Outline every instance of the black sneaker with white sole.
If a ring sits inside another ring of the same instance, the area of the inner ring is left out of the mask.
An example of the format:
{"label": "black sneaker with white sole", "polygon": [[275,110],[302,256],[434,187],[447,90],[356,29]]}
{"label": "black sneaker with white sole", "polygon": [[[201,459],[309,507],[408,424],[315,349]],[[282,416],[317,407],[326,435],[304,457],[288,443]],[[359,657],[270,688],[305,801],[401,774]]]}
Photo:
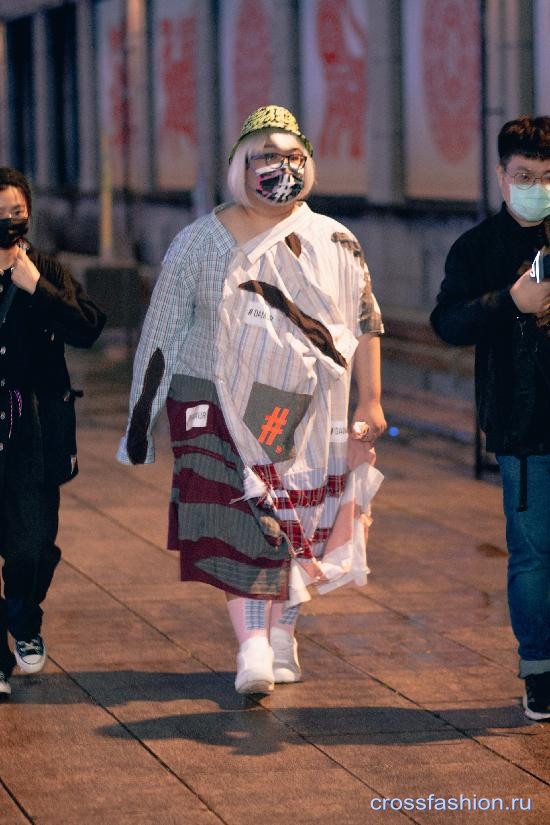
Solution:
{"label": "black sneaker with white sole", "polygon": [[533,720],[538,721],[550,719],[550,672],[546,672],[539,674],[534,674],[528,675],[525,679],[525,693],[523,699],[523,704],[526,716]]}
{"label": "black sneaker with white sole", "polygon": [[47,656],[45,645],[42,636],[38,635],[29,641],[20,640],[16,641],[14,653],[18,666],[26,673],[33,674],[41,671],[45,664]]}
{"label": "black sneaker with white sole", "polygon": [[0,671],[0,701],[4,701],[8,700],[11,694],[11,687],[8,679],[2,671]]}

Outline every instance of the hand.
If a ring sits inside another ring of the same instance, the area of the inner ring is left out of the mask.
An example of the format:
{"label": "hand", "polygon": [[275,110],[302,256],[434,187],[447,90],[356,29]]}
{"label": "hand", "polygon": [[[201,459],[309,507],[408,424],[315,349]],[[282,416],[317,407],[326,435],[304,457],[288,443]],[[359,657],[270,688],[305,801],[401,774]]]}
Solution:
{"label": "hand", "polygon": [[40,277],[40,274],[33,262],[28,258],[26,250],[19,246],[17,253],[12,274],[12,281],[16,286],[32,295],[36,291],[36,286]]}
{"label": "hand", "polygon": [[297,556],[296,559],[310,577],[316,584],[327,582],[328,578],[323,571],[318,560],[314,558],[305,558],[302,556]]}
{"label": "hand", "polygon": [[[373,444],[383,433],[387,428],[387,424],[381,404],[377,399],[366,403],[358,405],[354,413],[352,421],[351,438]],[[363,426],[354,433],[354,425],[362,424]]]}
{"label": "hand", "polygon": [[530,274],[531,270],[528,270],[514,283],[510,290],[510,295],[516,306],[523,313],[530,313],[540,315],[548,312],[550,308],[550,282],[536,283]]}

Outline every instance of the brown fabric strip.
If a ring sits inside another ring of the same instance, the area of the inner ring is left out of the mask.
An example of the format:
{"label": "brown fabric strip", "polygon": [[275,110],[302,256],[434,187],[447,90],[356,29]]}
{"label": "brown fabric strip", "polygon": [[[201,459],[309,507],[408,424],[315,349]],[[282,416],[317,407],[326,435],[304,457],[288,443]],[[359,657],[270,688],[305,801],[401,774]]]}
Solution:
{"label": "brown fabric strip", "polygon": [[299,258],[302,250],[300,238],[294,233],[290,233],[285,239],[285,242],[289,248],[297,258]]}
{"label": "brown fabric strip", "polygon": [[292,323],[298,327],[311,342],[315,346],[325,355],[329,357],[338,365],[347,368],[347,362],[336,348],[330,331],[320,322],[300,310],[298,306],[287,297],[279,288],[262,281],[249,281],[238,285],[241,289],[261,295],[270,306],[282,312]]}
{"label": "brown fabric strip", "polygon": [[133,411],[127,439],[127,452],[132,464],[143,464],[147,454],[147,434],[150,422],[152,404],[164,373],[165,361],[162,351],[158,348],[152,353],[145,375],[142,391]]}
{"label": "brown fabric strip", "polygon": [[331,240],[335,243],[339,243],[345,248],[353,254],[353,256],[359,258],[360,264],[365,265],[365,260],[362,248],[358,241],[354,238],[342,232],[334,232],[331,237]]}

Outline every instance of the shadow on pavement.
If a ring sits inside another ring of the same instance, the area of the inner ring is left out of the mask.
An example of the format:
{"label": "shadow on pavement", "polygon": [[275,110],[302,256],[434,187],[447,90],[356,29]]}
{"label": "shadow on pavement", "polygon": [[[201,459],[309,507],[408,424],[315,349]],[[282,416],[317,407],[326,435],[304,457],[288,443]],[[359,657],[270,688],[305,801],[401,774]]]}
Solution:
{"label": "shadow on pavement", "polygon": [[[129,722],[124,725],[140,740],[150,741],[173,740],[186,740],[211,746],[230,748],[233,754],[245,756],[279,752],[290,742],[304,745],[313,741],[318,745],[413,745],[466,739],[467,735],[461,726],[454,727],[453,719],[462,724],[464,717],[464,710],[445,711],[445,721],[421,709],[409,709],[390,707],[365,707],[343,708],[337,707],[292,709],[271,711],[265,706],[250,707],[249,712],[208,712],[173,715]],[[513,707],[488,707],[481,709],[484,726],[472,716],[476,736],[497,736],[501,734],[492,727],[507,728],[525,727],[525,719],[520,709]],[[126,730],[118,725],[110,725],[99,729],[99,733],[108,737],[120,738],[127,736]]]}
{"label": "shadow on pavement", "polygon": [[[493,706],[437,708],[403,707],[403,698],[396,696],[396,704],[361,704],[359,695],[356,705],[349,707],[295,707],[297,698],[307,701],[301,685],[278,686],[273,708],[268,696],[261,705],[254,699],[237,695],[233,688],[233,673],[205,672],[152,672],[124,670],[124,671],[57,673],[18,678],[11,704],[76,704],[91,700],[108,711],[121,722],[98,728],[96,733],[109,738],[128,738],[128,731],[139,740],[186,740],[230,749],[234,754],[253,755],[279,752],[289,741],[305,744],[312,739],[317,743],[357,745],[384,743],[407,745],[463,739],[466,731],[475,731],[476,735],[497,736],[512,728],[525,728],[526,721],[521,708],[513,703]],[[164,716],[158,714],[158,703],[180,703],[181,712]],[[157,715],[150,718],[127,719],[132,709],[139,718],[143,711],[141,703],[148,703],[147,713],[155,709]],[[212,705],[212,709],[193,710],[192,702]],[[289,701],[288,707],[282,704],[286,690]]]}

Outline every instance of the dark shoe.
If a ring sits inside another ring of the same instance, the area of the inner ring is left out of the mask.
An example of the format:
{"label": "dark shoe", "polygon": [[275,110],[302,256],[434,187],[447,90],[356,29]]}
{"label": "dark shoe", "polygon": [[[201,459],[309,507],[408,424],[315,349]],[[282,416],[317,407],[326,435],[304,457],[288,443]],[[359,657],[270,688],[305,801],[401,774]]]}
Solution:
{"label": "dark shoe", "polygon": [[42,670],[45,664],[47,656],[45,645],[42,636],[38,635],[29,641],[24,641],[20,640],[15,642],[15,657],[20,668],[25,672],[31,674],[36,673]]}
{"label": "dark shoe", "polygon": [[550,672],[546,672],[539,674],[532,674],[525,677],[525,693],[523,699],[523,705],[526,717],[537,721],[550,719]]}
{"label": "dark shoe", "polygon": [[7,701],[11,694],[11,687],[9,683],[8,679],[2,671],[0,671],[0,701]]}

